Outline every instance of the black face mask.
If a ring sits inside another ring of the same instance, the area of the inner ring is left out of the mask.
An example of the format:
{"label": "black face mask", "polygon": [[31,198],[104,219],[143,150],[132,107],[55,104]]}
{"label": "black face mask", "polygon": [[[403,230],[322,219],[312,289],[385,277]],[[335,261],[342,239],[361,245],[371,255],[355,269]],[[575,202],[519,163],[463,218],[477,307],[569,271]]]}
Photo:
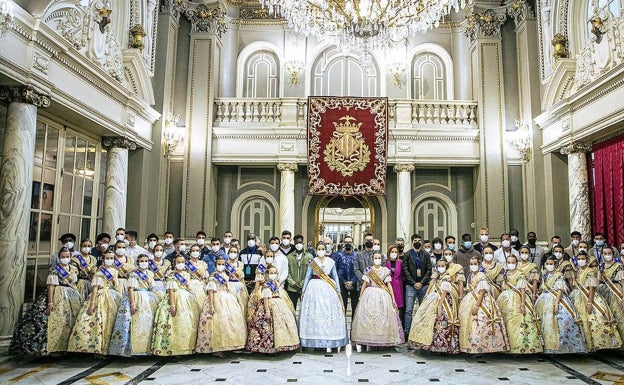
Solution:
{"label": "black face mask", "polygon": [[399,252],[403,252],[404,250],[404,245],[399,245],[398,244],[397,249]]}
{"label": "black face mask", "polygon": [[365,243],[365,247],[370,248],[374,247],[373,246],[373,241],[366,241]]}
{"label": "black face mask", "polygon": [[421,242],[414,242],[413,245],[414,249],[420,249],[421,245]]}
{"label": "black face mask", "polygon": [[345,250],[347,251],[351,251],[353,249],[353,245],[349,243],[345,244]]}
{"label": "black face mask", "polygon": [[528,242],[531,245],[535,245],[536,241],[536,239],[534,238],[530,238],[529,237]]}

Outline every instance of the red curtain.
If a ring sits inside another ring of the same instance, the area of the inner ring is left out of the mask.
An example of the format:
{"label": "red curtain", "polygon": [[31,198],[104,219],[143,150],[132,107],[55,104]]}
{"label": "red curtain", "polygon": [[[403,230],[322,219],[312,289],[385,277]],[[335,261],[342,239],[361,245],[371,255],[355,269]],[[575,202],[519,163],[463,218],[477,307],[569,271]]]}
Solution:
{"label": "red curtain", "polygon": [[608,243],[617,247],[624,241],[624,134],[593,146],[594,165],[593,172],[593,231],[604,233]]}

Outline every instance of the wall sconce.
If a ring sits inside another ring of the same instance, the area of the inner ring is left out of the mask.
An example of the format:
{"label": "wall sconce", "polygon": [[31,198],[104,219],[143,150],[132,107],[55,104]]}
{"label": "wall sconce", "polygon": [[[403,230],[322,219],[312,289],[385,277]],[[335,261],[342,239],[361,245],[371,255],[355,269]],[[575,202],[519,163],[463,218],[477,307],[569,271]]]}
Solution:
{"label": "wall sconce", "polygon": [[285,63],[285,67],[288,72],[290,73],[291,79],[290,78],[292,86],[293,85],[297,85],[299,81],[299,74],[301,70],[302,70],[304,65],[301,61],[294,60],[290,60]]}
{"label": "wall sconce", "polygon": [[4,36],[7,32],[12,27],[13,21],[13,4],[11,0],[0,0],[0,37]]}
{"label": "wall sconce", "polygon": [[137,24],[129,30],[131,37],[129,44],[130,47],[141,50],[144,48],[144,37],[146,36],[146,32],[141,24]]}
{"label": "wall sconce", "polygon": [[178,123],[180,118],[179,114],[168,113],[165,122],[165,126],[163,132],[163,155],[169,158],[175,150],[179,144],[183,143],[184,137],[182,130],[178,127]]}
{"label": "wall sconce", "polygon": [[510,145],[513,145],[520,154],[524,162],[528,162],[531,157],[531,152],[532,138],[531,133],[529,127],[526,122],[518,120],[516,117],[515,122],[516,130],[510,133],[510,137],[509,141]]}
{"label": "wall sconce", "polygon": [[553,38],[551,42],[553,49],[553,56],[555,59],[568,58],[569,54],[567,47],[568,43],[568,40],[566,36],[558,32]]}
{"label": "wall sconce", "polygon": [[389,70],[393,84],[399,88],[402,88],[403,85],[405,85],[405,74],[407,69],[405,63],[401,62],[394,62],[389,65]]}

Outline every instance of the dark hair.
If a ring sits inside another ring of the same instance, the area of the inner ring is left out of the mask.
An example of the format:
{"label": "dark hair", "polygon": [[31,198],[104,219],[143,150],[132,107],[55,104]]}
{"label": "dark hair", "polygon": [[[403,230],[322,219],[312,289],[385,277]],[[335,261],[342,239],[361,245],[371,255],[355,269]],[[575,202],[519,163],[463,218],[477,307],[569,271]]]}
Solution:
{"label": "dark hair", "polygon": [[530,254],[530,246],[526,244],[522,245],[519,249],[519,251],[522,251],[522,249],[525,249],[529,251]]}
{"label": "dark hair", "polygon": [[158,243],[159,238],[157,234],[153,233],[151,233],[147,236],[147,240],[154,238],[155,238]]}
{"label": "dark hair", "polygon": [[210,241],[211,243],[214,242],[218,241],[219,243],[221,242],[220,238],[214,237],[212,237]]}
{"label": "dark hair", "polygon": [[519,231],[516,229],[512,229],[509,231],[510,235],[520,236],[519,235]]}
{"label": "dark hair", "polygon": [[63,246],[59,249],[58,253],[59,257],[61,253],[67,252],[71,253],[71,252],[68,248]]}
{"label": "dark hair", "polygon": [[96,242],[100,242],[101,241],[105,238],[108,238],[110,242],[111,237],[110,234],[106,233],[99,233],[96,238]]}
{"label": "dark hair", "polygon": [[174,233],[170,231],[165,231],[164,233],[164,237],[166,237],[168,235],[174,236]]}
{"label": "dark hair", "polygon": [[279,242],[280,240],[278,237],[274,236],[272,236],[269,240],[269,244],[270,242],[275,240]]}
{"label": "dark hair", "polygon": [[557,235],[555,235],[551,237],[551,241],[556,238],[559,239],[561,239],[561,237]]}
{"label": "dark hair", "polygon": [[578,231],[572,231],[570,234],[570,236],[577,236],[581,237],[583,235]]}
{"label": "dark hair", "polygon": [[282,230],[281,236],[288,235],[292,236],[292,233],[288,230],[284,230],[283,232]]}
{"label": "dark hair", "polygon": [[135,239],[135,241],[138,237],[138,233],[136,231],[132,230],[128,231],[127,230],[126,235],[127,235]]}
{"label": "dark hair", "polygon": [[370,232],[368,232],[364,234],[364,237],[369,237],[367,236],[373,237],[373,234]]}
{"label": "dark hair", "polygon": [[463,233],[461,237],[462,241],[471,241],[472,239],[471,235],[468,233]]}
{"label": "dark hair", "polygon": [[196,237],[200,235],[204,235],[202,236],[206,237],[206,233],[203,231],[199,231],[196,233]]}
{"label": "dark hair", "polygon": [[80,243],[81,244],[86,243],[84,242],[88,242],[92,244],[94,243],[88,238],[84,238],[86,239],[82,239]]}
{"label": "dark hair", "polygon": [[116,232],[121,230],[125,232],[124,233],[127,231],[122,227],[120,227],[116,229]]}
{"label": "dark hair", "polygon": [[141,258],[145,258],[149,259],[148,255],[144,254],[140,254],[139,256],[138,254],[137,261]]}
{"label": "dark hair", "polygon": [[503,237],[506,236],[510,236],[510,234],[508,233],[502,233],[500,237],[501,241]]}
{"label": "dark hair", "polygon": [[73,243],[74,242],[76,241],[76,236],[72,233],[66,233],[62,235],[61,235],[58,240],[62,242],[68,239],[71,239]]}
{"label": "dark hair", "polygon": [[410,240],[411,241],[413,242],[414,240],[418,238],[418,239],[422,239],[422,236],[419,234],[416,233],[411,235]]}
{"label": "dark hair", "polygon": [[352,240],[353,242],[353,237],[350,235],[345,235],[342,240],[343,244],[347,238]]}
{"label": "dark hair", "polygon": [[173,242],[175,244],[179,243],[180,242],[185,240],[181,238],[175,238]]}
{"label": "dark hair", "polygon": [[452,235],[448,235],[444,238],[445,244],[449,239],[453,239],[455,242],[456,238]]}
{"label": "dark hair", "polygon": [[438,243],[443,244],[443,240],[439,237],[434,237],[436,238],[433,238],[431,243],[433,244]]}
{"label": "dark hair", "polygon": [[507,258],[512,257],[514,258],[517,263],[518,259],[518,258],[515,254],[511,253],[508,255],[507,254]]}
{"label": "dark hair", "polygon": [[124,246],[126,245],[124,241],[120,240],[117,240],[114,245],[115,247],[119,244],[123,244]]}
{"label": "dark hair", "polygon": [[533,231],[531,231],[527,233],[527,237],[530,237],[532,235],[537,238],[537,236],[535,232]]}
{"label": "dark hair", "polygon": [[303,235],[299,234],[298,234],[294,236],[293,239],[296,243],[297,240],[299,240],[303,241],[304,239]]}

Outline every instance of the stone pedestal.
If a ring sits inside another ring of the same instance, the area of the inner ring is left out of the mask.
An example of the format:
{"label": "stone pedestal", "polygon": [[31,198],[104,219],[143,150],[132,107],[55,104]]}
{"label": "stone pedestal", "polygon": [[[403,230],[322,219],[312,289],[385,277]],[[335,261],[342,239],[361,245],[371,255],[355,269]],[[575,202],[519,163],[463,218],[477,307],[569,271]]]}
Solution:
{"label": "stone pedestal", "polygon": [[126,217],[127,186],[128,182],[128,150],[136,150],[136,144],[124,138],[118,137],[107,137],[102,140],[103,147],[108,149],[105,186],[104,214],[103,221],[103,230],[113,235],[118,227],[125,227]]}
{"label": "stone pedestal", "polygon": [[412,213],[411,208],[412,197],[411,190],[411,172],[414,171],[414,164],[398,164],[394,166],[394,170],[397,174],[397,227],[396,236],[408,239],[410,234]]}
{"label": "stone pedestal", "polygon": [[562,148],[561,153],[568,156],[568,175],[569,193],[570,215],[570,231],[578,231],[582,234],[581,239],[591,239],[592,234],[590,210],[590,203],[588,173],[586,153],[591,151],[592,145],[580,142],[575,142]]}
{"label": "stone pedestal", "polygon": [[24,297],[28,244],[30,207],[32,191],[34,158],[36,134],[37,107],[48,107],[50,103],[49,97],[39,94],[30,86],[0,88],[0,100],[8,104],[5,134],[0,169],[0,266],[0,321],[0,350],[4,350],[8,345],[19,316]]}
{"label": "stone pedestal", "polygon": [[284,230],[288,230],[294,233],[295,219],[295,198],[294,194],[295,182],[295,173],[297,170],[297,163],[278,163],[277,168],[281,172],[280,183],[280,197],[279,220],[280,227],[277,229],[280,233]]}

